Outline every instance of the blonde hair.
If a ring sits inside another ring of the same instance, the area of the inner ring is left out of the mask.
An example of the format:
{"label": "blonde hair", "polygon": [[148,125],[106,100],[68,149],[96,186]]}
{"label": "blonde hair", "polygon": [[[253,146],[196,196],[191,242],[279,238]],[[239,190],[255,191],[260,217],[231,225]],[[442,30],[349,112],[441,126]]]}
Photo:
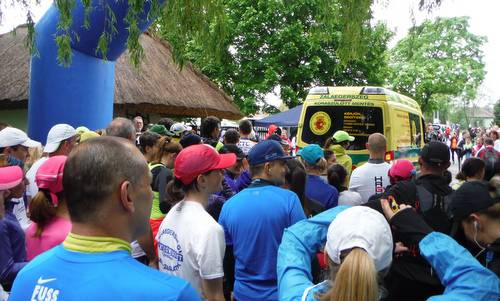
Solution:
{"label": "blonde hair", "polygon": [[377,272],[374,261],[364,249],[356,248],[350,251],[341,264],[338,270],[332,268],[332,281],[334,281],[333,286],[324,294],[320,296],[320,300],[325,301],[350,301],[354,300],[359,301],[377,301],[379,298],[377,276]]}
{"label": "blonde hair", "polygon": [[301,157],[298,158],[306,170],[307,171],[318,171],[322,173],[326,171],[328,163],[324,157],[321,157],[316,163],[312,165],[308,163],[308,162]]}
{"label": "blonde hair", "polygon": [[35,162],[41,158],[43,154],[43,150],[42,147],[32,147],[34,148],[29,148],[28,153],[29,151],[29,156],[26,161],[25,164],[26,170],[28,170],[34,163]]}

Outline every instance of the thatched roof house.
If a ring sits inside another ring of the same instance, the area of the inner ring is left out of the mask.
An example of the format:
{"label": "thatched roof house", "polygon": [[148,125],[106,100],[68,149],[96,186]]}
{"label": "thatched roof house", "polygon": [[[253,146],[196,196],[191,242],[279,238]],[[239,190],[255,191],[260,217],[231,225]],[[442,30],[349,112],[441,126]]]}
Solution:
{"label": "thatched roof house", "polygon": [[[140,38],[140,42],[144,49],[145,57],[137,71],[129,62],[129,57],[127,52],[120,57],[116,65],[116,76],[114,105],[115,111],[122,112],[126,111],[174,116],[203,117],[213,115],[228,119],[241,119],[242,114],[233,102],[231,98],[227,95],[205,76],[190,64],[186,64],[181,71],[173,61],[170,46],[166,43],[147,34],[143,34]],[[29,53],[24,45],[27,29],[24,25],[16,28],[16,34],[7,33],[0,36],[0,110],[27,108],[27,104],[29,89]]]}

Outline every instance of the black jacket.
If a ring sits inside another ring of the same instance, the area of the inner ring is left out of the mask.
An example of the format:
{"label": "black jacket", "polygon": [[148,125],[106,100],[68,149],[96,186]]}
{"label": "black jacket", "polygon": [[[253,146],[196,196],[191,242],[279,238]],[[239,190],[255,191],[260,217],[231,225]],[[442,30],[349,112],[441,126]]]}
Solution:
{"label": "black jacket", "polygon": [[[394,256],[392,265],[387,277],[389,288],[394,294],[389,300],[398,300],[404,297],[405,300],[415,300],[426,299],[430,296],[438,293],[444,289],[441,284],[438,278],[432,270],[430,266],[420,255],[417,241],[408,241],[408,237],[402,237],[397,233],[393,233],[394,238],[394,242],[405,242],[410,251],[400,254]],[[406,204],[412,206],[416,211],[420,211],[421,207],[417,185],[422,187],[432,194],[443,198],[450,195],[453,191],[444,177],[436,175],[425,175],[412,180],[399,182],[391,186],[385,197],[392,196],[398,204]],[[450,235],[452,223],[448,218],[420,212],[426,223],[434,231],[439,231]],[[383,213],[379,200],[373,200],[365,204],[368,206]],[[390,287],[392,284],[401,287]],[[408,298],[413,295],[415,298]]]}

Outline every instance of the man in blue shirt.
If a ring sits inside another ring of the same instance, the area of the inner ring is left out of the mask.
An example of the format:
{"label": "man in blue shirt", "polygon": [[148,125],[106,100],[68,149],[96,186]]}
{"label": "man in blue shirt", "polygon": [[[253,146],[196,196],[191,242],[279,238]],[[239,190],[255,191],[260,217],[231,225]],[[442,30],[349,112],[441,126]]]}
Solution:
{"label": "man in blue shirt", "polygon": [[67,204],[72,224],[71,232],[62,244],[38,256],[25,267],[17,276],[9,300],[48,300],[52,301],[85,300],[201,300],[193,288],[185,281],[150,268],[135,260],[131,256],[130,242],[147,232],[149,225],[148,220],[152,204],[153,193],[150,186],[151,176],[146,161],[137,148],[130,142],[124,139],[115,137],[100,137],[88,140],[74,149],[67,159],[64,170],[63,184]]}
{"label": "man in blue shirt", "polygon": [[224,205],[218,222],[224,227],[226,244],[225,273],[230,276],[234,270],[234,298],[238,300],[253,301],[278,300],[276,266],[277,252],[284,229],[305,218],[305,215],[297,195],[291,191],[280,188],[285,182],[286,167],[285,160],[289,159],[278,142],[271,140],[267,140],[259,143],[251,149],[248,155],[250,170],[253,180],[252,184],[227,201]]}

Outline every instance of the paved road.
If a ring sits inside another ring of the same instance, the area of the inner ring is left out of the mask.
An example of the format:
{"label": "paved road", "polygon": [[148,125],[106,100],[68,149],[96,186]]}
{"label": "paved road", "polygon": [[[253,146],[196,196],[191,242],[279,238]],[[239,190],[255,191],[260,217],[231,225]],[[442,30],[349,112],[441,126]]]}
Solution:
{"label": "paved road", "polygon": [[457,182],[458,182],[455,177],[459,171],[458,163],[456,160],[455,164],[452,163],[449,168],[449,170],[452,174],[453,178],[452,179],[452,185]]}

